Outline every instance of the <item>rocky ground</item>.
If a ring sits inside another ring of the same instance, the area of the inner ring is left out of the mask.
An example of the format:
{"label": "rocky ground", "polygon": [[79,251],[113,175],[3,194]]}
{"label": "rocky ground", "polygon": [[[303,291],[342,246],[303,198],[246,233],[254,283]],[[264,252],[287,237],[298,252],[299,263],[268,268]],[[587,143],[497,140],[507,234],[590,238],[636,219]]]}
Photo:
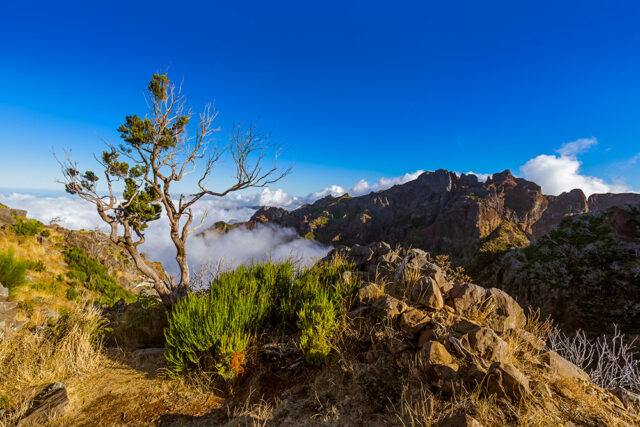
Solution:
{"label": "rocky ground", "polygon": [[53,424],[97,425],[103,423],[114,425],[416,425],[462,426],[525,425],[619,425],[640,425],[640,397],[622,390],[604,390],[593,384],[587,374],[548,348],[545,341],[549,325],[529,315],[505,292],[495,288],[487,289],[471,283],[454,281],[454,276],[433,263],[428,253],[418,250],[394,250],[383,242],[367,246],[341,247],[321,262],[330,262],[332,256],[344,257],[356,265],[355,271],[345,273],[348,280],[359,278],[365,282],[354,298],[325,365],[319,368],[305,365],[292,336],[264,337],[250,351],[243,375],[231,381],[205,385],[204,389],[183,388],[175,381],[163,379],[161,350],[140,350],[136,353],[111,350],[104,355],[110,361],[98,370],[68,381],[68,407]]}

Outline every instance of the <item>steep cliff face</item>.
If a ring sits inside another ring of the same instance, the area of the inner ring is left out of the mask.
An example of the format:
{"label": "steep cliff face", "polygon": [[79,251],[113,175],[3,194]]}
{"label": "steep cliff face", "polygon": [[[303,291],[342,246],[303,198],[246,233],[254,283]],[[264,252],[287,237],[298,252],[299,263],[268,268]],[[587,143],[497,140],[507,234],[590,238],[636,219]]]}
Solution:
{"label": "steep cliff face", "polygon": [[[341,245],[366,244],[379,240],[422,248],[432,252],[450,254],[456,262],[468,264],[476,258],[480,252],[502,251],[527,246],[529,242],[542,236],[569,214],[587,212],[591,207],[581,189],[555,196],[544,195],[537,184],[514,176],[508,170],[493,175],[485,182],[479,182],[475,175],[458,175],[445,169],[421,174],[416,180],[379,192],[352,198],[347,195],[337,198],[329,196],[290,212],[277,208],[262,208],[252,217],[251,222],[269,222],[295,228],[299,234],[327,244]],[[602,195],[591,197],[593,208],[634,199],[638,195]]]}

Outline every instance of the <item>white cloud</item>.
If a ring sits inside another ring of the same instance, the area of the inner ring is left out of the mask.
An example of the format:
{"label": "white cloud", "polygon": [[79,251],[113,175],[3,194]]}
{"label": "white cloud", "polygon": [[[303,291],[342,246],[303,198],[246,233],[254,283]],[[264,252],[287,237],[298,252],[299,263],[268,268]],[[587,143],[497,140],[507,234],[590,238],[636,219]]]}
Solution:
{"label": "white cloud", "polygon": [[627,168],[635,165],[640,159],[640,152],[639,152],[624,162],[621,166],[621,168]]}
{"label": "white cloud", "polygon": [[593,138],[582,138],[575,141],[569,142],[562,145],[557,151],[562,157],[573,157],[586,151],[591,147],[597,144],[597,139],[592,137]]}
{"label": "white cloud", "polygon": [[288,193],[281,189],[278,189],[274,191],[268,188],[264,188],[262,192],[259,197],[259,204],[262,206],[271,206],[286,207],[292,205],[297,199],[289,195]]}
{"label": "white cloud", "polygon": [[351,188],[347,188],[337,185],[333,185],[322,190],[315,192],[300,200],[309,203],[329,195],[337,197],[347,193],[353,196],[357,196],[367,194],[371,192],[381,191],[389,188],[395,185],[402,184],[414,180],[425,171],[422,170],[417,170],[417,171],[399,176],[390,178],[381,177],[379,181],[373,185],[370,185],[364,178],[355,183]]}
{"label": "white cloud", "polygon": [[544,193],[555,195],[577,188],[581,189],[588,196],[595,193],[620,192],[630,191],[625,185],[608,183],[597,177],[583,175],[580,170],[582,162],[575,157],[597,143],[596,138],[588,138],[566,143],[557,151],[560,155],[540,155],[526,162],[520,169],[526,179],[533,181],[541,186]]}

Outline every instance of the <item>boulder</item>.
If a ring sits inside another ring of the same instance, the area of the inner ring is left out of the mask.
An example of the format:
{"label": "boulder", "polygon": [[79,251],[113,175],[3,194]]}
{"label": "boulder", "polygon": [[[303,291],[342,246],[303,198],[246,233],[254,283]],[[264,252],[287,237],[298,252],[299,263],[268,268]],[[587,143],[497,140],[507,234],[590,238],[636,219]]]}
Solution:
{"label": "boulder", "polygon": [[436,427],[482,427],[482,424],[472,417],[464,412],[459,412],[459,413],[449,416],[435,424]]}
{"label": "boulder", "polygon": [[410,336],[414,336],[421,331],[426,324],[430,322],[431,318],[423,311],[415,308],[411,308],[400,315],[400,326],[405,333]]}
{"label": "boulder", "polygon": [[635,409],[636,411],[640,410],[640,395],[632,392],[621,387],[617,387],[613,389],[612,388],[611,393],[619,399],[626,409]]}
{"label": "boulder", "polygon": [[511,329],[520,329],[524,327],[526,323],[526,317],[524,311],[516,301],[509,295],[505,292],[497,288],[491,288],[486,291],[487,304],[492,308],[493,315],[489,317],[489,325],[495,330],[501,333]]}
{"label": "boulder", "polygon": [[383,295],[384,293],[381,287],[376,284],[368,282],[365,282],[362,287],[358,290],[357,295],[358,302],[362,305],[367,304]]}
{"label": "boulder", "polygon": [[443,297],[435,279],[423,276],[415,282],[411,290],[411,296],[414,301],[427,307],[437,310],[442,309],[444,305]]}
{"label": "boulder", "polygon": [[43,425],[51,420],[64,414],[64,412],[69,402],[64,384],[59,382],[42,386],[30,392],[35,395],[31,402],[31,406],[17,423],[18,427],[34,426]]}
{"label": "boulder", "polygon": [[574,364],[565,359],[554,351],[549,351],[544,353],[540,356],[542,361],[549,366],[552,371],[562,378],[574,378],[586,381],[590,381],[588,374]]}
{"label": "boulder", "polygon": [[9,290],[0,283],[0,301],[6,301],[8,298],[9,294]]}
{"label": "boulder", "polygon": [[486,297],[486,290],[482,287],[471,283],[463,282],[458,282],[453,285],[447,296],[449,304],[458,312],[467,312],[474,308],[480,308],[484,302]]}
{"label": "boulder", "polygon": [[435,340],[436,336],[435,337],[435,332],[432,324],[431,323],[427,323],[423,328],[421,332],[417,342],[417,346],[420,348],[424,347],[429,341]]}
{"label": "boulder", "polygon": [[451,329],[456,332],[463,335],[468,333],[482,326],[478,323],[464,318],[457,321],[451,325]]}
{"label": "boulder", "polygon": [[429,365],[452,365],[454,360],[452,355],[448,352],[444,345],[437,341],[428,341],[424,346],[421,351],[422,354]]}
{"label": "boulder", "polygon": [[408,309],[407,304],[391,296],[386,295],[379,298],[372,304],[371,309],[373,315],[378,318],[384,320],[394,320],[401,314]]}
{"label": "boulder", "polygon": [[369,261],[373,255],[374,251],[368,246],[354,245],[351,249],[349,254],[351,257],[358,258],[359,263],[363,263]]}
{"label": "boulder", "polygon": [[529,381],[526,376],[510,363],[493,362],[489,368],[487,385],[489,393],[495,393],[502,397],[519,400],[530,393]]}
{"label": "boulder", "polygon": [[485,327],[479,327],[472,331],[467,335],[470,346],[473,351],[484,359],[494,362],[507,362],[509,359],[509,348],[506,342],[499,337],[491,328]]}

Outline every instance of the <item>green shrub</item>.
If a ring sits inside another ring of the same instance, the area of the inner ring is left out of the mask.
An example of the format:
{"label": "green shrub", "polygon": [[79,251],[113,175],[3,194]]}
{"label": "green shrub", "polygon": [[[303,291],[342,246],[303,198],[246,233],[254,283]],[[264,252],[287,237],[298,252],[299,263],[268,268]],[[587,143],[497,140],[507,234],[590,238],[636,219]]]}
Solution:
{"label": "green shrub", "polygon": [[298,326],[301,332],[300,341],[300,347],[303,352],[307,363],[318,366],[322,364],[329,353],[331,348],[330,343],[334,331],[337,326],[337,313],[335,307],[326,293],[320,293],[315,300],[305,301],[302,307],[298,313]]}
{"label": "green shrub", "polygon": [[44,224],[37,220],[33,219],[29,219],[21,217],[16,217],[16,224],[12,226],[15,234],[19,236],[34,236],[42,231],[44,227]]}
{"label": "green shrub", "polygon": [[292,281],[293,271],[291,263],[277,264],[268,263],[240,267],[233,271],[221,274],[211,285],[210,289],[203,295],[191,294],[179,301],[174,307],[169,319],[169,326],[165,332],[167,350],[165,354],[171,371],[175,374],[183,374],[194,368],[209,370],[213,369],[223,376],[231,376],[241,371],[241,366],[231,363],[241,358],[249,342],[250,335],[272,314],[274,296],[278,289],[283,288]]}
{"label": "green shrub", "polygon": [[30,270],[38,272],[45,272],[47,268],[45,264],[42,260],[38,260],[34,261],[30,260],[26,260],[25,262],[27,266],[27,269]]}
{"label": "green shrub", "polygon": [[28,267],[28,263],[15,258],[13,249],[9,248],[6,252],[0,254],[0,282],[6,287],[10,289],[24,284],[26,279],[26,272]]}
{"label": "green shrub", "polygon": [[253,334],[265,332],[268,328],[289,331],[301,330],[300,347],[308,363],[319,365],[330,351],[330,342],[338,322],[339,312],[344,312],[345,298],[352,294],[357,287],[356,283],[347,283],[342,280],[342,272],[354,267],[341,263],[318,266],[303,272],[296,272],[290,262],[276,264],[268,262],[240,267],[233,271],[221,274],[211,285],[209,290],[201,294],[191,294],[180,300],[174,307],[168,319],[169,327],[165,330],[166,348],[165,354],[172,375],[182,375],[192,370],[214,371],[227,378],[242,372],[245,351]]}
{"label": "green shrub", "polygon": [[37,290],[41,290],[52,294],[56,293],[57,289],[56,283],[52,282],[37,282],[32,285],[33,288]]}
{"label": "green shrub", "polygon": [[68,248],[64,253],[64,258],[69,268],[67,275],[70,279],[79,282],[86,288],[100,294],[99,303],[112,305],[119,300],[122,299],[129,303],[136,301],[136,296],[131,292],[121,287],[113,276],[109,275],[107,269],[95,259],[88,256],[82,248]]}
{"label": "green shrub", "polygon": [[75,300],[78,296],[79,295],[77,290],[73,287],[68,287],[65,294],[66,299],[71,301]]}
{"label": "green shrub", "polygon": [[43,237],[46,238],[50,237],[51,233],[49,230],[45,229],[39,234]]}

